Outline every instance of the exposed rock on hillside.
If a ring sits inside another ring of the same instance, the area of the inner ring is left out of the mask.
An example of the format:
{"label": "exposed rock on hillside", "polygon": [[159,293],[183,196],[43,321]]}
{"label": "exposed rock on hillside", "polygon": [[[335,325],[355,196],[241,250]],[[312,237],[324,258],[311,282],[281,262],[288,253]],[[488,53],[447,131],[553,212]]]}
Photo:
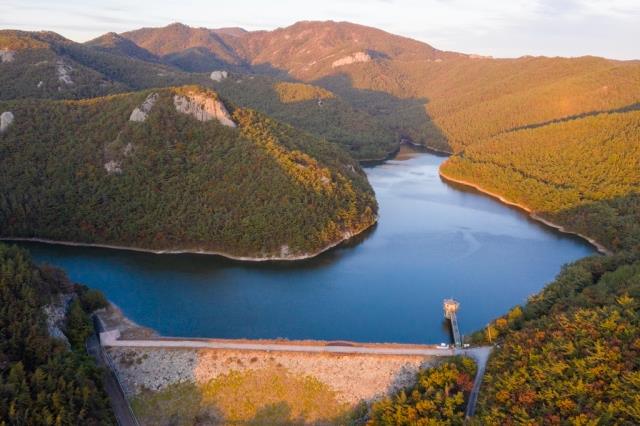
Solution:
{"label": "exposed rock on hillside", "polygon": [[104,167],[108,174],[117,174],[122,173],[122,170],[120,162],[113,160],[111,160],[104,164]]}
{"label": "exposed rock on hillside", "polygon": [[494,59],[493,56],[489,55],[470,54],[469,54],[468,57],[471,59]]}
{"label": "exposed rock on hillside", "polygon": [[0,133],[2,133],[12,124],[14,120],[14,116],[12,112],[8,111],[4,112],[0,115]]}
{"label": "exposed rock on hillside", "polygon": [[70,73],[73,69],[72,67],[66,64],[62,61],[58,61],[56,65],[56,69],[58,76],[58,80],[62,83],[68,85],[72,85],[73,81],[71,78]]}
{"label": "exposed rock on hillside", "polygon": [[10,62],[14,61],[15,57],[15,52],[11,50],[5,49],[0,49],[0,61],[1,63]]}
{"label": "exposed rock on hillside", "polygon": [[144,122],[158,98],[158,93],[154,93],[149,95],[141,105],[133,110],[130,117],[130,121],[140,122]]}
{"label": "exposed rock on hillside", "polygon": [[183,113],[191,115],[200,121],[208,121],[216,118],[222,124],[229,127],[236,127],[235,123],[231,118],[229,113],[223,103],[215,97],[193,91],[187,93],[186,96],[178,95],[174,95],[174,104],[177,111]]}
{"label": "exposed rock on hillside", "polygon": [[364,52],[356,52],[354,54],[340,58],[332,63],[332,67],[334,68],[355,63],[363,62],[367,62],[371,61],[371,57],[368,53]]}
{"label": "exposed rock on hillside", "polygon": [[76,295],[72,294],[61,294],[54,303],[44,306],[43,310],[45,311],[48,334],[52,337],[59,339],[68,347],[70,347],[69,342],[63,331],[64,327],[65,327],[66,315],[69,305]]}
{"label": "exposed rock on hillside", "polygon": [[221,71],[217,70],[219,71],[213,71],[210,75],[211,80],[218,82],[219,82],[227,78],[228,76],[228,72],[226,71]]}

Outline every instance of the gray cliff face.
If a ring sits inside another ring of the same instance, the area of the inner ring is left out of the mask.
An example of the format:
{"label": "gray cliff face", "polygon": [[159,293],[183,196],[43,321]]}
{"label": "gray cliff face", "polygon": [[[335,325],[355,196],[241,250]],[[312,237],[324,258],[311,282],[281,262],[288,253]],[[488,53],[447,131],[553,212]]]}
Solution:
{"label": "gray cliff face", "polygon": [[48,332],[51,337],[61,340],[67,347],[71,347],[66,336],[63,331],[66,319],[66,314],[70,304],[75,297],[75,294],[60,294],[55,302],[43,308],[45,312]]}
{"label": "gray cliff face", "polygon": [[120,162],[113,160],[107,162],[103,165],[108,174],[118,174],[122,173],[122,167]]}
{"label": "gray cliff face", "polygon": [[15,51],[10,50],[6,49],[0,49],[0,63],[4,63],[13,62],[15,59]]}
{"label": "gray cliff face", "polygon": [[0,114],[0,133],[1,133],[5,132],[14,121],[14,116],[12,112],[11,111],[7,111]]}
{"label": "gray cliff face", "polygon": [[157,100],[159,96],[157,93],[154,93],[149,95],[141,105],[133,110],[130,116],[130,121],[140,122],[144,122],[151,111]]}
{"label": "gray cliff face", "polygon": [[218,82],[219,82],[227,78],[228,77],[228,73],[227,71],[223,71],[217,70],[219,71],[213,71],[210,75],[211,80]]}
{"label": "gray cliff face", "polygon": [[174,95],[174,105],[177,111],[183,113],[191,115],[200,121],[208,121],[216,119],[222,124],[226,126],[235,128],[236,125],[223,103],[219,100],[213,97],[207,96],[203,94],[194,92],[190,92],[185,95]]}
{"label": "gray cliff face", "polygon": [[356,52],[354,54],[340,58],[332,63],[332,68],[336,68],[342,66],[353,64],[353,63],[368,62],[372,60],[371,56],[365,52]]}
{"label": "gray cliff face", "polygon": [[56,64],[56,70],[58,77],[58,81],[63,84],[69,86],[74,84],[74,83],[71,77],[71,73],[74,69],[69,65],[60,60]]}

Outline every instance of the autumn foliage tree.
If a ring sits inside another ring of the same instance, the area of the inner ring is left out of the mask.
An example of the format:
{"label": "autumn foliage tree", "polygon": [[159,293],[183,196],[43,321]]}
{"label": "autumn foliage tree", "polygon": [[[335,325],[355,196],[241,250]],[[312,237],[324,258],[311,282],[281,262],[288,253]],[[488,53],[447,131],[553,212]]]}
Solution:
{"label": "autumn foliage tree", "polygon": [[474,361],[465,357],[452,357],[434,366],[423,369],[418,373],[415,385],[392,396],[383,398],[372,405],[367,425],[404,425],[408,426],[431,425],[463,425],[464,416],[467,399],[472,388],[476,367]]}

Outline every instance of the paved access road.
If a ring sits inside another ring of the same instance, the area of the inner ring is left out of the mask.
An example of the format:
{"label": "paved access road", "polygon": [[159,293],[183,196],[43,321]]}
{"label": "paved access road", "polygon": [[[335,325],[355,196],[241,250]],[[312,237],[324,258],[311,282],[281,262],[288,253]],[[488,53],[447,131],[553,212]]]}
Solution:
{"label": "paved access road", "polygon": [[117,382],[115,375],[116,374],[105,361],[96,335],[94,334],[88,340],[86,345],[88,353],[95,358],[97,364],[105,370],[103,378],[103,386],[108,396],[117,421],[119,426],[139,426],[131,411],[127,400]]}
{"label": "paved access road", "polygon": [[485,346],[472,349],[473,353],[468,355],[476,360],[477,367],[477,371],[472,390],[470,394],[466,409],[465,417],[468,419],[474,416],[479,392],[489,356],[493,348],[492,346]]}
{"label": "paved access road", "polygon": [[235,341],[231,340],[179,339],[166,338],[137,340],[119,340],[119,333],[112,331],[101,333],[102,346],[141,347],[181,348],[190,349],[218,349],[241,350],[321,353],[358,354],[424,356],[440,356],[467,355],[475,359],[479,358],[474,354],[479,350],[488,348],[452,349],[440,349],[434,346],[410,345],[405,346],[396,344],[390,345],[379,344],[363,345],[347,342],[336,344],[321,342],[307,344]]}

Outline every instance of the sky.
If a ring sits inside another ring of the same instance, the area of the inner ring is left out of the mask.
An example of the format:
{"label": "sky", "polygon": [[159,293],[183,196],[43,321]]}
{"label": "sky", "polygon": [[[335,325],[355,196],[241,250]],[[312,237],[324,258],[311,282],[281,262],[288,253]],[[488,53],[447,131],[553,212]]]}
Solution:
{"label": "sky", "polygon": [[317,1],[261,0],[189,0],[171,1],[153,0],[0,0],[0,29],[50,30],[76,41],[85,41],[110,31],[121,32],[147,26],[164,26],[174,22],[181,22],[191,26],[213,28],[239,26],[249,30],[273,29],[290,25],[301,20],[325,20],[348,21],[371,26],[426,42],[439,49],[501,57],[516,57],[524,55],[565,56],[595,55],[619,59],[640,59],[640,0],[323,0]]}

